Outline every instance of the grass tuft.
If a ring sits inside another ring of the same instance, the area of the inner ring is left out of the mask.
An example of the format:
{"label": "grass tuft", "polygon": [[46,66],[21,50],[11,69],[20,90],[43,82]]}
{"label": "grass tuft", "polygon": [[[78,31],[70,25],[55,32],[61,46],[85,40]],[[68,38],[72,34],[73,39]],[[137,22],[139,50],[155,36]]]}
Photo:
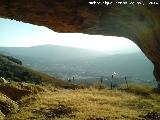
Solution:
{"label": "grass tuft", "polygon": [[[18,83],[13,82],[11,86],[14,87],[14,86],[18,89],[37,90],[37,92],[23,96],[16,102],[10,99],[10,98],[3,94],[0,100],[9,100],[11,104],[16,103],[18,106],[18,112],[14,112],[14,114],[9,113],[9,114],[5,116],[5,119],[10,120],[24,120],[28,119],[43,120],[50,120],[54,119],[59,120],[131,120],[135,119],[139,120],[148,119],[153,117],[154,118],[160,115],[160,96],[156,93],[149,90],[149,98],[144,93],[148,91],[144,85],[143,89],[139,88],[138,90],[143,90],[143,94],[139,93],[135,92],[131,93],[131,91],[128,92],[116,89],[113,90],[103,89],[100,90],[94,87],[82,89],[83,88],[75,89],[70,89],[56,88],[49,86],[38,86],[33,84],[29,84],[21,85],[21,87],[18,86]],[[137,86],[131,89],[134,90]],[[6,113],[2,111],[3,115]],[[154,114],[151,112],[155,112]],[[7,108],[9,107],[4,106]]]}

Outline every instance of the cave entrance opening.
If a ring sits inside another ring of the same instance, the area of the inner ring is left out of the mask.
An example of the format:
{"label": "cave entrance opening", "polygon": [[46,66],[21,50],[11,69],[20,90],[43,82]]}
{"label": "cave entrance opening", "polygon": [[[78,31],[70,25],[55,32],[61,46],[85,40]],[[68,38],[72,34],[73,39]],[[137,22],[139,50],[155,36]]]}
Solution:
{"label": "cave entrance opening", "polygon": [[89,35],[77,33],[57,33],[47,28],[40,26],[38,26],[6,19],[0,19],[0,30],[1,42],[0,51],[7,54],[17,57],[23,60],[24,65],[38,70],[49,74],[55,76],[68,80],[73,80],[77,82],[82,82],[87,81],[86,84],[90,84],[89,80],[94,80],[94,82],[98,80],[102,81],[102,79],[107,81],[112,75],[116,73],[117,78],[125,78],[129,79],[133,81],[151,83],[152,85],[155,80],[153,73],[153,67],[152,63],[148,60],[139,48],[133,42],[126,38],[121,37],[109,36],[93,35]]}

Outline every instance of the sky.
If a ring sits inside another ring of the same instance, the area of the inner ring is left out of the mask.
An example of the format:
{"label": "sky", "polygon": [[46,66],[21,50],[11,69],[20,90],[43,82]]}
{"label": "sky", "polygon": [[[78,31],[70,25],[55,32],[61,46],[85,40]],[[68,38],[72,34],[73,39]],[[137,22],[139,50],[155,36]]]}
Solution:
{"label": "sky", "polygon": [[79,33],[57,33],[45,27],[41,26],[34,25],[13,20],[5,19],[0,18],[0,47],[29,47],[33,46],[50,44],[55,45],[67,46],[72,47],[89,49],[106,52],[115,53],[122,53],[120,52],[127,53],[140,51],[140,49],[133,42],[126,38],[120,37],[107,36],[95,35],[90,35]]}

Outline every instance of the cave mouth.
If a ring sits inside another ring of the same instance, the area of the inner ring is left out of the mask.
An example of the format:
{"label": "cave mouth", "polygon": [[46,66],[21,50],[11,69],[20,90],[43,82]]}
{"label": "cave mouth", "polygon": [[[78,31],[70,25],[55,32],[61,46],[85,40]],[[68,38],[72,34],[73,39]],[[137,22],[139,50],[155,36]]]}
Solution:
{"label": "cave mouth", "polygon": [[[26,23],[19,22],[12,20],[4,19],[0,18],[0,27],[2,31],[0,32],[0,36],[2,36],[2,40],[0,50],[4,52],[20,58],[20,59],[24,60],[24,65],[31,67],[40,71],[45,72],[51,75],[54,75],[63,79],[74,78],[82,79],[79,77],[89,77],[94,76],[93,79],[98,77],[105,76],[109,76],[115,73],[121,76],[127,76],[131,79],[136,79],[134,80],[151,83],[156,80],[153,75],[153,64],[149,61],[138,47],[138,46],[128,39],[127,38],[111,36],[91,35],[82,34],[78,33],[57,33],[45,27],[33,25]],[[38,58],[42,59],[37,63]],[[32,59],[34,56],[34,60]],[[55,61],[53,62],[53,58]]]}

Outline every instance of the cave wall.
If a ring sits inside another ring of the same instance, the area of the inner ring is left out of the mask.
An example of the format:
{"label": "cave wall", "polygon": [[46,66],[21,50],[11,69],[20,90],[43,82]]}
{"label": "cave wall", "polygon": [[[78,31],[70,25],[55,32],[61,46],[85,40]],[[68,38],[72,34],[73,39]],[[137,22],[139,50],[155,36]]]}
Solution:
{"label": "cave wall", "polygon": [[[47,27],[57,32],[75,32],[89,34],[93,34],[109,36],[120,36],[128,38],[137,44],[147,57],[151,60],[154,65],[154,74],[157,80],[160,89],[160,33],[159,35],[160,29],[160,3],[157,5],[150,5],[144,0],[138,0],[144,3],[144,5],[137,5],[139,4],[131,5],[130,4],[124,5],[112,4],[107,6],[103,4],[104,5],[92,5],[88,3],[94,0],[0,0],[0,17],[13,19],[15,20]],[[109,0],[114,3],[117,0]],[[156,2],[160,2],[157,0],[151,0]],[[131,0],[125,0],[129,2]],[[98,1],[104,1],[100,0]]]}

